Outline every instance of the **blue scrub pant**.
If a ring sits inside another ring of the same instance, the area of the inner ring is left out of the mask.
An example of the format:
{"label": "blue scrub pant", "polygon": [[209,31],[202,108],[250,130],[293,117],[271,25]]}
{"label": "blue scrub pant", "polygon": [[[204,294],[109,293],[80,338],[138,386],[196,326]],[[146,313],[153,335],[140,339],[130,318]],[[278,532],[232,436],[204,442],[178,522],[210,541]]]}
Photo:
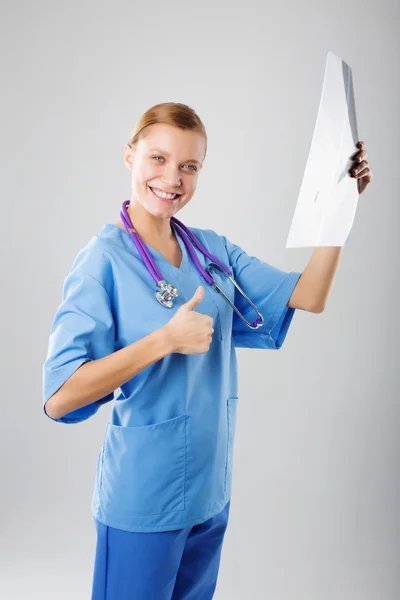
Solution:
{"label": "blue scrub pant", "polygon": [[95,519],[97,534],[96,554],[94,564],[93,583],[91,600],[212,600],[216,586],[223,541],[228,522],[230,501],[218,515],[202,523],[189,528],[153,533],[128,532],[104,525]]}

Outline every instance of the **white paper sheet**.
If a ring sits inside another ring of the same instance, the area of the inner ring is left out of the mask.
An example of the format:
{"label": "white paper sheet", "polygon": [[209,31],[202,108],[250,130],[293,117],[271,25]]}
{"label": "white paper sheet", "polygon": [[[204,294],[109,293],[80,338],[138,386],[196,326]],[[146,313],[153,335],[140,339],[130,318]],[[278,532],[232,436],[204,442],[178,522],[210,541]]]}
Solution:
{"label": "white paper sheet", "polygon": [[359,194],[358,181],[347,173],[352,163],[351,157],[360,149],[355,145],[359,140],[356,119],[353,83],[351,69],[342,59],[328,51],[322,92],[312,142],[298,199],[286,245],[286,248],[324,246],[341,246],[345,245],[354,220]]}

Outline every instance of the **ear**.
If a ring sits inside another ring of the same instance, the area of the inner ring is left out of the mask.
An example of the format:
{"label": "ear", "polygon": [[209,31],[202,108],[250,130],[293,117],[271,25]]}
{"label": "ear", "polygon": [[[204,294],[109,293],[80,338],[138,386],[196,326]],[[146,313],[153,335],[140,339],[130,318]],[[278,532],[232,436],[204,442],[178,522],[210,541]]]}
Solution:
{"label": "ear", "polygon": [[124,162],[126,166],[129,170],[132,170],[132,165],[133,155],[132,148],[127,144],[125,144],[124,149]]}

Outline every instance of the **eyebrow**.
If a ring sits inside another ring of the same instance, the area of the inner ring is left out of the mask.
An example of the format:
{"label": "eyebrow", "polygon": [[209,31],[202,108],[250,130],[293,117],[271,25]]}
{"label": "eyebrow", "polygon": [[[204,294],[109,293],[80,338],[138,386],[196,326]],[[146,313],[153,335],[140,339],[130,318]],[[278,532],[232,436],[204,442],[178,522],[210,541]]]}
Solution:
{"label": "eyebrow", "polygon": [[[170,153],[162,149],[158,148],[153,148],[149,150],[149,152],[156,151],[157,151],[168,156],[170,156]],[[189,159],[183,162],[187,162],[185,163],[192,162],[196,163],[199,165],[201,164],[198,160],[194,159]]]}

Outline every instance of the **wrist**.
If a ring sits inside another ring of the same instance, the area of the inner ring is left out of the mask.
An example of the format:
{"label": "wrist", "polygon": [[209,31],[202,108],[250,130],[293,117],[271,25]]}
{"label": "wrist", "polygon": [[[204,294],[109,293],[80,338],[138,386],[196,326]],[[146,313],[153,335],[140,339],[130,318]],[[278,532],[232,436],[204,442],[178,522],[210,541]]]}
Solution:
{"label": "wrist", "polygon": [[166,350],[166,354],[177,352],[177,345],[176,340],[171,327],[167,324],[160,328],[160,334],[162,337],[163,343]]}

